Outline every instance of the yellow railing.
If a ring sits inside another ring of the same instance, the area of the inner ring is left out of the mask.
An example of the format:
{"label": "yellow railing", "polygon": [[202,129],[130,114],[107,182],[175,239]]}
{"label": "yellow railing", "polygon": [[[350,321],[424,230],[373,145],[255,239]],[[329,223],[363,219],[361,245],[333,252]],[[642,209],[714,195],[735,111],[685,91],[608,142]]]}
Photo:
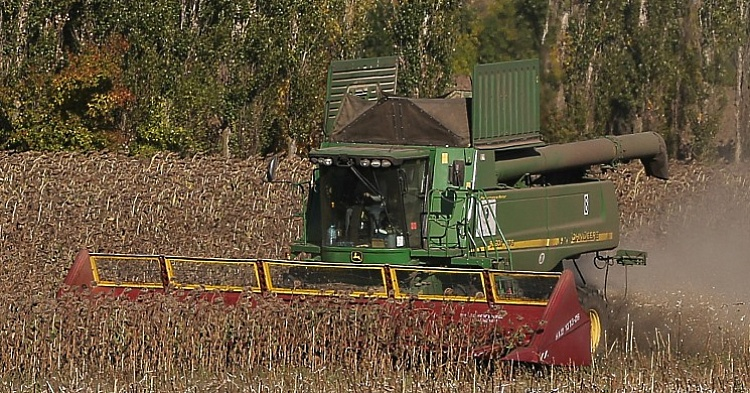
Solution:
{"label": "yellow railing", "polygon": [[118,255],[92,254],[91,259],[92,272],[97,286],[112,287],[123,287],[147,289],[164,288],[165,284],[177,289],[199,289],[225,291],[245,291],[260,292],[261,288],[257,260],[168,257],[149,255]]}
{"label": "yellow railing", "polygon": [[531,304],[546,305],[552,292],[560,277],[560,273],[524,273],[514,272],[494,271],[489,273],[491,287],[494,299],[499,303],[514,304]]}
{"label": "yellow railing", "polygon": [[191,290],[201,289],[210,291],[233,292],[264,292],[287,295],[340,296],[363,298],[387,298],[466,302],[492,302],[502,304],[546,305],[552,292],[560,277],[559,273],[514,272],[494,270],[477,270],[454,268],[440,268],[342,264],[272,260],[171,257],[151,255],[129,255],[91,254],[90,261],[94,279],[97,286],[149,289],[169,288]]}
{"label": "yellow railing", "polygon": [[332,296],[343,295],[359,297],[387,297],[386,276],[382,266],[344,265],[335,265],[323,263],[300,263],[277,261],[265,261],[263,267],[268,290],[273,293],[288,294],[302,294]]}
{"label": "yellow railing", "polygon": [[239,292],[244,291],[260,292],[260,278],[257,261],[252,259],[242,260],[208,259],[166,257],[165,263],[170,283],[175,287],[181,289],[198,289]]}
{"label": "yellow railing", "polygon": [[484,281],[482,277],[482,271],[432,268],[392,268],[391,273],[391,280],[394,291],[394,297],[402,299],[413,298],[429,300],[476,302],[487,302]]}
{"label": "yellow railing", "polygon": [[114,255],[92,254],[90,258],[91,266],[94,279],[97,286],[112,287],[121,287],[151,289],[163,288],[162,269],[162,263],[159,256],[137,255]]}

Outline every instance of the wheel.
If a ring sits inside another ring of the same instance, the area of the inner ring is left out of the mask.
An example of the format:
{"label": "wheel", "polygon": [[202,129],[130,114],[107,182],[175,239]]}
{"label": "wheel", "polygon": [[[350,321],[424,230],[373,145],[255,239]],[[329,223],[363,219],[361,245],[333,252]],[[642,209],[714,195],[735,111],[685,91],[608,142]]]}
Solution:
{"label": "wheel", "polygon": [[590,345],[592,356],[603,353],[604,351],[604,339],[609,320],[610,311],[607,303],[602,294],[596,289],[588,287],[578,287],[579,300],[583,309],[588,313],[591,324],[591,341]]}
{"label": "wheel", "polygon": [[602,336],[602,331],[601,320],[599,314],[594,308],[588,310],[591,323],[591,353],[594,354],[598,353],[598,350],[601,342]]}

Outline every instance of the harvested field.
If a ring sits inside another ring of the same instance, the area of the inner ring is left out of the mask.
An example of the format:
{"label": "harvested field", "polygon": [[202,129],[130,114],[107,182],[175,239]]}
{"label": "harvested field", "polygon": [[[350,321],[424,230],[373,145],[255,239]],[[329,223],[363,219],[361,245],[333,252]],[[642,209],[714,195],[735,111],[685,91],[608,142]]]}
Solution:
{"label": "harvested field", "polygon": [[[510,364],[493,373],[474,365],[460,349],[434,357],[420,338],[403,333],[420,318],[412,315],[392,316],[387,322],[374,310],[354,313],[333,301],[324,306],[309,302],[283,307],[272,299],[261,299],[263,307],[228,307],[156,296],[139,304],[103,299],[92,302],[69,298],[60,300],[54,298],[76,252],[82,247],[101,252],[152,253],[209,257],[286,257],[288,244],[300,233],[302,196],[289,184],[267,184],[262,181],[266,165],[259,159],[238,161],[203,157],[156,156],[147,160],[108,154],[1,154],[0,159],[0,246],[2,250],[0,312],[0,391],[166,391],[311,392],[368,391],[372,392],[539,391],[747,391],[750,380],[750,329],[746,318],[750,291],[744,281],[750,274],[750,195],[750,168],[673,165],[673,179],[667,183],[646,178],[637,166],[628,164],[610,175],[618,184],[623,210],[625,247],[650,250],[649,267],[611,268],[606,286],[613,310],[606,351],[590,369],[510,370]],[[278,172],[280,179],[305,182],[311,174],[308,165],[299,160],[283,160]],[[447,327],[433,331],[431,341],[468,344],[460,327]]]}
{"label": "harvested field", "polygon": [[[750,290],[746,278],[750,276],[750,193],[750,165],[703,167],[695,165],[672,165],[673,179],[665,183],[637,176],[637,167],[629,167],[625,175],[618,179],[622,200],[625,235],[621,246],[649,250],[649,266],[643,269],[631,268],[624,274],[613,275],[610,286],[615,302],[623,312],[618,315],[617,322],[630,338],[630,346],[638,346],[648,351],[668,349],[671,356],[703,356],[716,353],[729,359],[738,354],[747,357],[750,346]],[[747,360],[738,364],[746,368]],[[619,299],[625,294],[626,300]]]}

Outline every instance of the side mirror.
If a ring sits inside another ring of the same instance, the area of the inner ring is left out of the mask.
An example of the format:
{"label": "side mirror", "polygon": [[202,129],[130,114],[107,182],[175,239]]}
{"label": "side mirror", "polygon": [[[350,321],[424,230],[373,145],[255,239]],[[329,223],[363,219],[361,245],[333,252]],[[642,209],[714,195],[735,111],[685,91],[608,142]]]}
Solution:
{"label": "side mirror", "polygon": [[265,179],[267,182],[271,182],[275,181],[275,173],[278,166],[278,156],[273,156],[269,162],[267,168]]}

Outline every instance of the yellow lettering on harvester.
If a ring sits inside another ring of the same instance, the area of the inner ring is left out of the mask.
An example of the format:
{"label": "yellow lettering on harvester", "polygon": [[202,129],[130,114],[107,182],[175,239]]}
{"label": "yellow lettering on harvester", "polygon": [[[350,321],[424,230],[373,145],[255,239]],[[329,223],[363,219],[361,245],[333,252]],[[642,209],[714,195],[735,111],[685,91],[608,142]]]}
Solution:
{"label": "yellow lettering on harvester", "polygon": [[605,241],[613,239],[613,232],[607,232],[603,233],[598,231],[587,231],[585,232],[571,233],[571,239],[570,243],[573,244],[590,242]]}
{"label": "yellow lettering on harvester", "polygon": [[593,231],[587,231],[585,232],[571,233],[571,242],[572,244],[589,242],[598,239],[599,232]]}
{"label": "yellow lettering on harvester", "polygon": [[573,233],[569,241],[563,237],[538,239],[518,240],[508,239],[507,243],[500,240],[489,241],[486,247],[479,247],[473,250],[479,252],[500,250],[501,251],[509,249],[514,250],[535,248],[564,246],[570,244],[577,244],[591,242],[608,241],[614,239],[614,234],[611,232],[587,231],[588,232]]}
{"label": "yellow lettering on harvester", "polygon": [[507,195],[505,194],[501,194],[499,195],[490,195],[485,198],[482,198],[482,200],[500,200],[507,199]]}

